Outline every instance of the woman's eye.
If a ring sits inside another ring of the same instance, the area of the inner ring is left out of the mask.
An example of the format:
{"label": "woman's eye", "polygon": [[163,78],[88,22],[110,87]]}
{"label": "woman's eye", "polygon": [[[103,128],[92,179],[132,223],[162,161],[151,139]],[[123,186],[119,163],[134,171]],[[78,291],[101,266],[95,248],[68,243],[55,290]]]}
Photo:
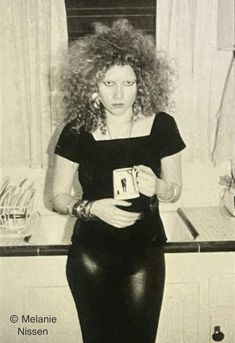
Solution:
{"label": "woman's eye", "polygon": [[137,82],[135,81],[126,81],[123,83],[127,86],[131,86],[135,84]]}
{"label": "woman's eye", "polygon": [[110,87],[114,85],[114,82],[112,81],[107,81],[103,82],[104,85],[108,87]]}

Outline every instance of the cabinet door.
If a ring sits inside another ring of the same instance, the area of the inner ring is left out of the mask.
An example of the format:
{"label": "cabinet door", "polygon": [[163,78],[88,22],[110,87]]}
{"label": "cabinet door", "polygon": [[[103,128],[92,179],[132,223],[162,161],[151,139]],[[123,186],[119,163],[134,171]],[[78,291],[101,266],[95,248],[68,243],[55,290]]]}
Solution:
{"label": "cabinet door", "polygon": [[214,328],[219,326],[221,331],[224,335],[222,342],[231,343],[235,343],[235,253],[222,253],[201,253],[179,254],[172,254],[166,255],[167,267],[167,271],[166,284],[157,343],[195,343],[211,343],[215,342],[212,337],[214,332]]}
{"label": "cabinet door", "polygon": [[[48,343],[62,343],[66,342],[73,343],[82,343],[82,340],[79,323],[74,303],[68,287],[55,287],[46,286],[42,287],[28,287],[24,289],[23,301],[24,303],[24,313],[33,316],[36,314],[50,318],[48,323],[28,323],[24,325],[28,328],[41,328],[45,334],[41,336],[39,335],[32,338],[32,336],[27,336],[25,342],[30,343],[32,342],[39,343],[43,342]],[[56,323],[50,322],[52,317],[56,318]]]}
{"label": "cabinet door", "polygon": [[223,343],[235,343],[235,274],[231,273],[224,273],[222,272],[218,274],[214,274],[209,277],[209,301],[210,323],[210,342],[215,342],[212,337],[216,327],[220,327],[219,331],[224,334]]}
{"label": "cabinet door", "polygon": [[212,336],[215,331],[216,328],[219,328],[219,332],[221,332],[224,336],[222,343],[234,343],[235,341],[235,307],[229,306],[231,307],[218,307],[211,310],[210,317],[210,338],[209,343],[215,342],[215,341]]}
{"label": "cabinet door", "polygon": [[189,343],[199,343],[198,336],[198,290],[199,288],[197,283],[192,284],[188,283],[167,283],[166,286],[164,295],[163,304],[160,321],[157,342],[160,343]]}
{"label": "cabinet door", "polygon": [[[80,328],[75,306],[66,280],[65,273],[66,256],[58,256],[48,257],[41,256],[37,257],[14,257],[4,258],[1,260],[0,269],[1,278],[0,307],[0,343],[29,343],[33,342],[58,343],[66,342],[73,343],[82,343]],[[44,323],[34,322],[35,317],[56,317],[55,323],[49,321]],[[33,329],[39,329],[44,330],[42,334],[34,335],[27,333]],[[18,315],[18,321],[13,323],[9,320],[12,315]]]}

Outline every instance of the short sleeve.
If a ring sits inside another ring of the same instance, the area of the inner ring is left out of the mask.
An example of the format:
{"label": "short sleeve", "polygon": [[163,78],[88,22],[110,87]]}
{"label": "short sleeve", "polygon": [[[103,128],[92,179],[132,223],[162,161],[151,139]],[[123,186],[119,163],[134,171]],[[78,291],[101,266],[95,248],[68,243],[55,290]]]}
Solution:
{"label": "short sleeve", "polygon": [[186,146],[181,136],[175,120],[173,117],[166,113],[162,112],[159,115],[157,123],[160,149],[160,158],[161,158],[175,154],[179,152],[185,148]]}
{"label": "short sleeve", "polygon": [[60,135],[57,143],[55,149],[55,154],[70,160],[74,162],[79,163],[80,159],[81,145],[80,133],[74,127],[74,123],[72,122],[68,122],[64,127]]}

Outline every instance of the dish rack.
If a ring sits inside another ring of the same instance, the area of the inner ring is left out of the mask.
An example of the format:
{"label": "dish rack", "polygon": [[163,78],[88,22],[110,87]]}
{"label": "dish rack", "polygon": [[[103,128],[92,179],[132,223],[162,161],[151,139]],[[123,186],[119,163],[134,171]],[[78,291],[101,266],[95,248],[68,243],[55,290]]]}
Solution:
{"label": "dish rack", "polygon": [[9,235],[26,236],[30,235],[30,227],[32,223],[32,218],[34,217],[33,212],[30,207],[32,206],[26,206],[24,207],[0,207],[0,236],[5,235],[3,236]]}
{"label": "dish rack", "polygon": [[17,237],[26,237],[32,234],[33,229],[35,220],[38,215],[35,211],[35,197],[36,193],[32,183],[29,183],[26,179],[21,182],[19,186],[14,185],[10,184],[9,179],[3,181],[1,188],[0,201],[0,238]]}

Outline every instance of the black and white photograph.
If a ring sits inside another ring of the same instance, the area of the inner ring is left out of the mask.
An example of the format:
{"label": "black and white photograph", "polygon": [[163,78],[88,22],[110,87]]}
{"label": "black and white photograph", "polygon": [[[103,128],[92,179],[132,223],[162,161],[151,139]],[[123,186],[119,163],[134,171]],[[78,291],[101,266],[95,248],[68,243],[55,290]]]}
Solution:
{"label": "black and white photograph", "polygon": [[0,343],[235,343],[235,0],[0,0],[0,239]]}

